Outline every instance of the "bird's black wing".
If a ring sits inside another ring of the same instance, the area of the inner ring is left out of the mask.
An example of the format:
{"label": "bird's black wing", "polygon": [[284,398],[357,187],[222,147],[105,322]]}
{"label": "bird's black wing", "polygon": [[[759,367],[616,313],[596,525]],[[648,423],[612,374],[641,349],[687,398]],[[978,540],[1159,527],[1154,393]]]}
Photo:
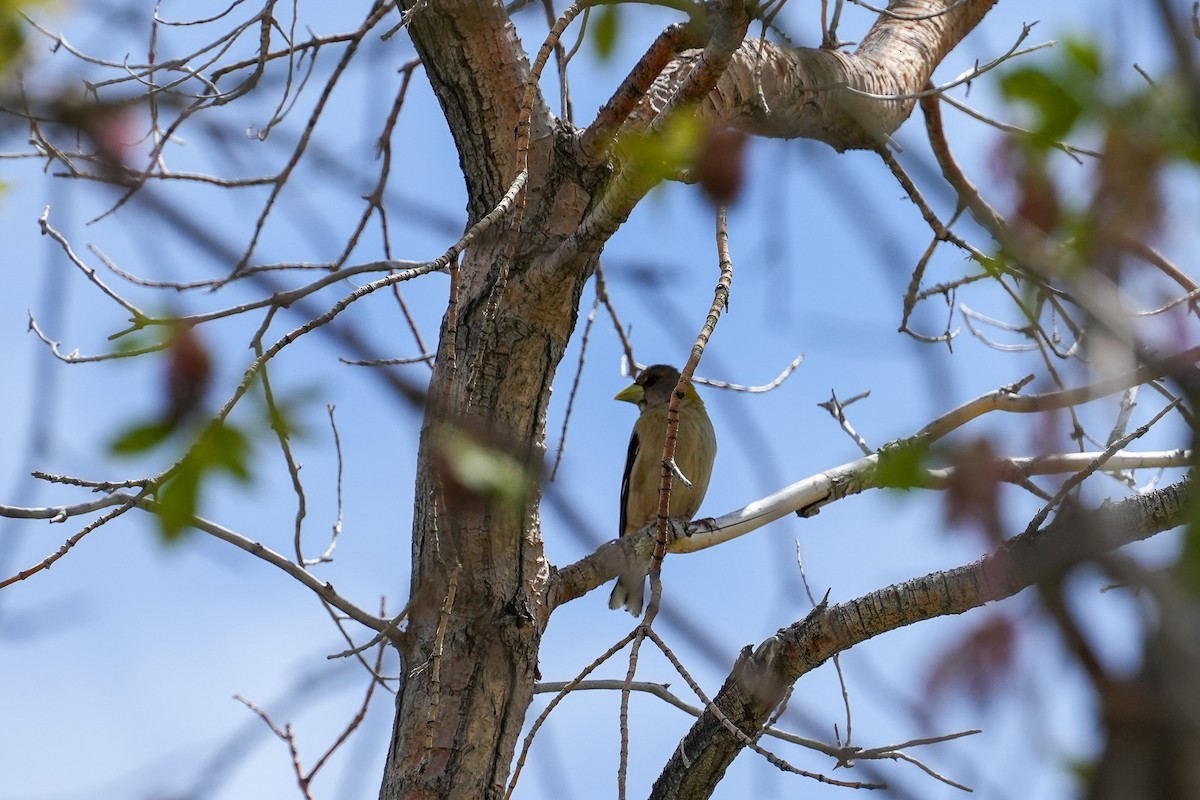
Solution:
{"label": "bird's black wing", "polygon": [[618,537],[623,536],[626,530],[628,511],[627,512],[630,489],[630,483],[633,469],[639,448],[639,438],[635,427],[631,434],[625,467],[621,485],[620,500],[619,528]]}

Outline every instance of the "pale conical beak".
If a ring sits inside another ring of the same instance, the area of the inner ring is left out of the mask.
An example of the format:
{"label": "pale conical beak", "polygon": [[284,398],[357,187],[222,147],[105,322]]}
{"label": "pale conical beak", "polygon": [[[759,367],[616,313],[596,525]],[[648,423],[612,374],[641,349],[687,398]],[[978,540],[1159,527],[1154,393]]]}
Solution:
{"label": "pale conical beak", "polygon": [[635,404],[641,403],[644,399],[645,394],[644,387],[635,383],[622,390],[613,397],[616,400],[628,402]]}

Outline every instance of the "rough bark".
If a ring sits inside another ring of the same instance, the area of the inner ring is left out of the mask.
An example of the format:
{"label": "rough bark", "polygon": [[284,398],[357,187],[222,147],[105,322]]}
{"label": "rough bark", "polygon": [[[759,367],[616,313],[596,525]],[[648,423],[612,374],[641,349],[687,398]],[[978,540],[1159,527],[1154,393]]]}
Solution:
{"label": "rough bark", "polygon": [[[575,311],[587,271],[553,285],[529,282],[528,271],[540,254],[521,254],[509,264],[508,279],[496,298],[500,266],[507,258],[506,236],[500,235],[478,243],[463,264],[457,323],[446,319],[421,439],[413,535],[412,598],[402,652],[405,674],[381,797],[491,797],[501,792],[536,677],[538,647],[548,614],[544,589],[550,570],[544,558],[536,493],[515,507],[511,497],[494,498],[454,484],[444,445],[446,435],[464,435],[527,466],[532,477],[543,454],[545,419],[553,375],[575,321]],[[452,583],[457,586],[453,604],[448,606]]]}
{"label": "rough bark", "polygon": [[[580,267],[559,282],[530,282],[528,273],[548,251],[544,238],[514,237],[503,222],[478,239],[458,270],[458,295],[444,318],[419,453],[412,549],[411,603],[402,649],[404,680],[397,702],[397,715],[380,797],[385,798],[494,797],[502,791],[536,676],[538,647],[546,619],[543,588],[548,572],[543,552],[536,492],[520,504],[455,486],[444,445],[447,435],[464,435],[523,464],[539,464],[552,377],[575,322],[577,303],[589,270]],[[468,216],[474,221],[493,209],[517,172],[512,136],[529,67],[501,6],[451,2],[430,4],[414,16],[411,33],[455,137],[468,190]],[[565,218],[580,217],[585,194],[559,181],[548,167],[554,139],[548,113],[538,96],[534,116],[535,139],[531,159],[538,171],[531,181],[529,215],[536,222],[550,202]]]}
{"label": "rough bark", "polygon": [[822,603],[805,618],[782,630],[752,651],[747,647],[712,703],[746,736],[739,737],[728,729],[711,708],[705,711],[685,736],[655,783],[652,798],[698,798],[710,796],[734,758],[745,749],[744,737],[755,738],[783,698],[786,687],[833,656],[879,634],[938,616],[958,614],[1007,597],[1040,582],[1057,578],[1074,565],[1098,557],[1132,541],[1143,539],[1187,522],[1194,496],[1190,479],[1107,506],[1093,512],[1062,515],[1048,528],[1015,536],[995,552],[976,563],[881,589],[859,598],[832,606]]}

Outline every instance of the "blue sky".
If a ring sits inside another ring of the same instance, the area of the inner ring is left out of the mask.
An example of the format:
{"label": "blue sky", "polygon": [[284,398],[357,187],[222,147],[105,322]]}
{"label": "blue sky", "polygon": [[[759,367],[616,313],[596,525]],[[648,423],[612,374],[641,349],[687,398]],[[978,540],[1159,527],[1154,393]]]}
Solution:
{"label": "blue sky", "polygon": [[[232,696],[239,693],[296,729],[305,763],[311,763],[354,712],[367,684],[360,668],[324,658],[346,647],[317,602],[299,584],[222,543],[196,534],[174,549],[156,542],[151,520],[133,514],[90,535],[52,569],[0,593],[0,800],[172,797],[212,781],[204,798],[295,797],[286,749]],[[801,353],[806,361],[789,381],[768,396],[705,392],[720,438],[720,456],[702,515],[724,514],[786,484],[858,457],[856,446],[816,403],[869,390],[872,396],[850,407],[852,422],[873,447],[914,432],[936,415],[1037,368],[1030,355],[999,354],[964,335],[951,353],[897,335],[902,291],[929,236],[916,210],[872,153],[839,154],[812,142],[754,141],[745,198],[729,214],[735,273],[730,312],[722,319],[698,373],[743,384],[765,384]],[[26,478],[32,468],[96,478],[124,478],[162,466],[162,459],[115,463],[105,452],[113,430],[155,410],[160,366],[153,360],[64,367],[26,332],[28,308],[67,351],[100,352],[125,319],[37,230],[41,208],[93,266],[88,242],[134,273],[167,279],[219,274],[228,267],[193,249],[136,204],[92,226],[85,222],[111,205],[113,194],[79,183],[46,180],[39,163],[4,161],[0,216],[10,275],[0,299],[0,346],[6,368],[0,399],[1,503],[36,506],[78,501],[86,495]],[[741,646],[756,643],[808,612],[794,560],[798,541],[813,590],[836,601],[980,557],[984,545],[971,533],[947,531],[938,496],[875,492],[832,505],[810,520],[786,519],[715,550],[667,560],[665,601],[706,639],[667,623],[663,632],[708,691],[716,690]],[[1086,687],[1025,596],[1006,607],[1021,621],[1020,664],[999,700],[984,708],[956,697],[927,722],[914,717],[930,665],[989,610],[887,634],[842,656],[854,706],[854,739],[865,747],[977,726],[984,734],[917,754],[986,797],[1057,798],[1072,786],[1063,766],[1097,746]],[[296,399],[304,431],[294,444],[307,488],[309,550],[320,550],[336,515],[333,446],[324,404],[335,404],[344,458],[344,527],[335,562],[316,572],[361,606],[399,608],[406,598],[417,416],[381,393],[366,369],[337,363],[342,351],[328,338],[310,337],[281,356],[271,372],[277,393]],[[711,210],[695,189],[671,184],[648,196],[603,254],[610,290],[642,362],[683,361],[708,307],[717,275]],[[545,507],[546,554],[561,567],[615,533],[619,482],[633,409],[610,398],[623,386],[618,339],[601,313],[593,331],[555,491],[589,524],[577,531]],[[421,261],[450,245],[465,202],[457,162],[427,83],[418,71],[396,132],[391,222],[396,257]],[[518,797],[613,797],[619,700],[609,692],[568,698],[538,738]],[[1127,10],[1093,12],[1090,4],[1002,4],[937,73],[941,82],[1009,48],[1024,22],[1042,18],[1031,42],[1088,30],[1141,55],[1154,24]],[[361,205],[314,168],[303,172],[258,252],[262,260],[333,258]],[[290,548],[294,498],[276,446],[262,436],[252,486],[220,482],[205,495],[204,515],[284,553]],[[350,81],[326,119],[323,144],[371,174],[374,130],[413,48],[403,36],[369,49],[376,77]],[[227,145],[207,146],[198,131],[169,153],[174,169],[262,174],[285,149],[289,129],[258,145],[243,138],[245,129],[261,126],[277,95],[256,107],[234,104],[212,118]],[[539,663],[546,680],[567,680],[629,629],[631,617],[607,611],[604,588],[554,613]],[[391,701],[380,694],[359,732],[314,787],[319,797],[375,797],[392,717]],[[571,78],[577,122],[584,123],[670,14],[629,8],[617,56],[600,64],[585,46]],[[689,723],[682,713],[636,696],[630,792],[642,795]],[[1102,576],[1082,574],[1075,587],[1086,624],[1110,663],[1129,665],[1136,608],[1117,593],[1096,594]],[[828,665],[799,682],[787,726],[828,738],[845,718],[835,677]],[[262,191],[186,197],[172,185],[163,194],[240,248]],[[737,759],[717,796],[845,795],[772,770],[750,753]],[[4,576],[46,557],[83,523],[0,523]],[[222,402],[248,363],[255,318],[220,323],[204,333],[219,370],[212,399]],[[393,300],[377,295],[355,305],[352,320],[386,356],[417,354]],[[74,12],[48,20],[77,46],[118,60],[145,40]],[[999,134],[947,109],[953,144],[967,169],[986,186]],[[402,287],[430,342],[444,306],[448,280],[436,274]],[[254,289],[167,297],[125,287],[144,306],[194,312],[253,298]],[[910,766],[887,764],[878,773],[915,797],[957,796]],[[1038,452],[1034,430],[988,418],[965,435],[999,434],[1013,456]],[[578,330],[556,384],[547,446],[554,454],[580,343]],[[898,133],[902,161],[929,188],[921,124],[913,119]],[[61,80],[80,74],[78,65],[39,42],[34,65]],[[645,655],[639,675],[688,694],[666,660]],[[815,43],[815,10],[795,7],[788,23],[797,43]],[[545,29],[538,11],[517,18],[526,49],[535,50]],[[933,262],[928,283],[957,274],[962,260],[946,248]],[[355,20],[324,9],[308,20],[321,33],[347,29]],[[1014,492],[1006,509],[1012,530],[1022,529],[1035,507]],[[970,103],[997,110],[986,76],[971,87]],[[1151,561],[1170,557],[1172,536],[1138,548]],[[779,747],[805,769],[829,771],[827,760]],[[189,30],[164,31],[161,51],[185,47]],[[378,228],[371,228],[357,262],[378,256]],[[1000,308],[983,290],[961,298],[981,308]],[[287,313],[272,329],[271,342],[302,319]],[[844,22],[843,38],[862,35],[861,12]],[[1089,407],[1102,431],[1116,404]],[[1165,232],[1171,245],[1194,245],[1195,233]],[[259,406],[247,402],[234,419],[252,425]],[[933,331],[942,323],[932,307],[917,321]],[[951,198],[930,190],[937,211],[948,215]],[[625,661],[617,659],[599,674],[621,677]],[[325,307],[351,287],[321,295]]]}

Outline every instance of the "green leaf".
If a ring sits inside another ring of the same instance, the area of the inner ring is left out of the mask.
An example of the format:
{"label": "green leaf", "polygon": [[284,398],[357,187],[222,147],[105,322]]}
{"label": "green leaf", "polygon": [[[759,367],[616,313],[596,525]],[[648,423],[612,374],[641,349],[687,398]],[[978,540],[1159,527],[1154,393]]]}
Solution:
{"label": "green leaf", "polygon": [[124,354],[131,353],[162,345],[161,337],[156,337],[149,331],[140,328],[139,330],[128,330],[119,335],[115,334],[110,339],[114,343],[114,352]]}
{"label": "green leaf", "polygon": [[304,421],[304,416],[311,406],[318,401],[322,393],[320,386],[303,386],[283,393],[276,389],[273,393],[273,403],[267,403],[263,392],[254,393],[254,397],[261,403],[262,423],[288,440],[309,436],[311,431]]}
{"label": "green leaf", "polygon": [[1003,78],[1000,85],[1004,97],[1011,101],[1023,101],[1031,107],[1038,118],[1032,126],[1035,145],[1047,146],[1064,138],[1071,131],[1085,109],[1082,102],[1059,81],[1059,76],[1038,68],[1028,67],[1011,72]]}
{"label": "green leaf", "polygon": [[879,486],[900,489],[907,489],[924,485],[925,481],[924,471],[928,453],[928,447],[903,442],[887,446],[880,451],[876,474]]}
{"label": "green leaf", "polygon": [[216,463],[227,472],[242,482],[249,482],[252,478],[248,463],[251,452],[250,441],[243,432],[230,426],[226,425],[218,427],[219,433],[217,440],[217,456]]}
{"label": "green leaf", "polygon": [[1093,76],[1100,76],[1104,70],[1103,59],[1097,47],[1091,42],[1076,38],[1066,40],[1064,50],[1067,56],[1068,64],[1074,64]]}
{"label": "green leaf", "polygon": [[618,7],[614,5],[605,5],[598,10],[593,27],[593,42],[597,56],[602,62],[610,59],[614,51],[619,31]]}
{"label": "green leaf", "polygon": [[691,115],[681,114],[676,116],[660,131],[653,135],[639,135],[619,138],[616,149],[619,156],[633,165],[636,169],[665,177],[669,177],[681,169],[693,163],[702,145],[706,129],[702,121]]}
{"label": "green leaf", "polygon": [[[161,537],[165,544],[173,544],[179,541],[197,513],[203,483],[215,472],[225,472],[241,482],[249,482],[253,476],[250,471],[251,441],[242,430],[227,424],[213,423],[203,429],[182,461],[174,475],[155,493],[156,509]],[[118,437],[111,447],[114,453],[129,455],[147,451],[161,444],[175,429],[168,423],[141,423],[133,426]]]}
{"label": "green leaf", "polygon": [[178,472],[156,493],[158,521],[163,542],[169,545],[179,542],[196,514],[197,509],[202,475],[202,469],[191,459],[187,459]]}
{"label": "green leaf", "polygon": [[218,469],[225,471],[242,482],[247,482],[252,478],[248,464],[250,453],[250,440],[241,430],[229,424],[214,423],[205,428],[194,446],[189,458],[203,471]]}
{"label": "green leaf", "polygon": [[25,43],[25,28],[23,22],[15,13],[5,12],[0,19],[0,73],[4,72],[18,56]]}
{"label": "green leaf", "polygon": [[157,421],[153,422],[136,423],[124,430],[109,446],[110,452],[115,455],[131,455],[148,451],[160,444],[169,436],[174,428],[170,423]]}
{"label": "green leaf", "polygon": [[1005,75],[1000,81],[1001,91],[1007,100],[1028,104],[1037,119],[1032,125],[1034,147],[1044,148],[1065,139],[1083,119],[1094,121],[1106,113],[1111,93],[1102,84],[1105,67],[1102,55],[1093,43],[1080,39],[1071,39],[1056,51],[1056,59],[1037,66],[1023,66]]}
{"label": "green leaf", "polygon": [[495,443],[482,440],[475,435],[451,426],[446,426],[435,434],[438,457],[437,467],[450,493],[467,502],[484,502],[512,513],[519,513],[524,509],[536,487],[536,480],[527,464]]}
{"label": "green leaf", "polygon": [[475,492],[500,501],[515,502],[522,500],[528,489],[527,475],[521,464],[511,456],[465,436],[455,436],[447,441],[446,453],[451,463],[456,479],[465,487]]}

